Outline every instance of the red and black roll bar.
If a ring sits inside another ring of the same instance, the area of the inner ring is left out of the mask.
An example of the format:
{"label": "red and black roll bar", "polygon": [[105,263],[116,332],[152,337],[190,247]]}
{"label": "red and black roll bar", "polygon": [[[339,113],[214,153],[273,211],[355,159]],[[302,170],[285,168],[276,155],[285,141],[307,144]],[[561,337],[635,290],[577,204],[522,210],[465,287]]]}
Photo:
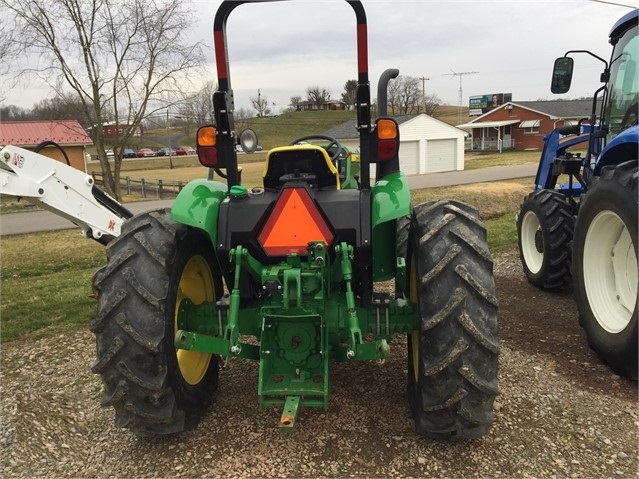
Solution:
{"label": "red and black roll bar", "polygon": [[[233,117],[234,105],[233,91],[231,85],[226,33],[226,23],[231,12],[240,5],[247,3],[261,3],[280,0],[224,0],[218,9],[214,21],[214,43],[218,81],[218,89],[213,96],[214,113],[217,129],[218,158],[221,160],[220,167],[226,168],[229,188],[239,183],[237,171],[237,159],[234,142],[234,121]],[[357,127],[360,138],[360,188],[365,189],[370,189],[370,158],[371,110],[370,87],[368,76],[368,61],[367,24],[365,10],[360,0],[346,0],[351,6],[355,12],[357,24],[357,49],[358,79],[356,104],[357,112]]]}

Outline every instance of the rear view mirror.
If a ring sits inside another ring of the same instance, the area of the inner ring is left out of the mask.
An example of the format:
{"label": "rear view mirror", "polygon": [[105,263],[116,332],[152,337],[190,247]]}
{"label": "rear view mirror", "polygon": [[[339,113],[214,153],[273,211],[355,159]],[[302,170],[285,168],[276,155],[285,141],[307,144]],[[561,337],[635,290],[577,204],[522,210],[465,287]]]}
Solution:
{"label": "rear view mirror", "polygon": [[560,57],[555,60],[554,65],[551,86],[551,92],[555,94],[562,94],[568,92],[570,88],[572,77],[574,60],[570,57]]}
{"label": "rear view mirror", "polygon": [[243,130],[240,134],[239,139],[239,143],[243,151],[247,153],[254,153],[258,146],[258,141],[256,133],[252,129],[248,128]]}

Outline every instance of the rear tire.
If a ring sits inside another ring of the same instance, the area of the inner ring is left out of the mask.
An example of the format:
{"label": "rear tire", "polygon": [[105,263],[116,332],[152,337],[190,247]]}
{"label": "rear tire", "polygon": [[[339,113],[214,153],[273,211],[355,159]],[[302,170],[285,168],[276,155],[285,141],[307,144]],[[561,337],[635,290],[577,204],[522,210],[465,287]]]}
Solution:
{"label": "rear tire", "polygon": [[409,247],[409,276],[411,301],[418,303],[420,319],[418,329],[408,336],[408,396],[417,432],[428,437],[448,441],[477,438],[486,434],[493,420],[493,402],[498,393],[497,378],[499,349],[495,287],[492,270],[493,264],[486,242],[486,230],[478,218],[476,209],[458,201],[440,201],[419,205],[413,211]]}
{"label": "rear tire", "polygon": [[570,271],[571,251],[570,247],[573,234],[574,218],[571,207],[561,193],[549,190],[543,190],[529,194],[523,201],[517,221],[518,241],[520,256],[524,272],[529,282],[540,289],[551,290],[566,290],[571,286],[572,280]]}
{"label": "rear tire", "polygon": [[573,244],[575,296],[579,312],[580,323],[584,328],[590,345],[617,374],[637,380],[638,347],[637,304],[638,281],[637,262],[638,198],[638,177],[637,160],[615,166],[603,167],[599,179],[587,193],[578,213]]}
{"label": "rear tire", "polygon": [[97,341],[97,358],[92,367],[93,372],[101,375],[104,389],[102,405],[114,407],[116,426],[129,428],[139,436],[162,436],[194,428],[209,405],[218,381],[218,360],[213,355],[175,349],[173,341],[177,327],[176,306],[182,298],[189,298],[196,304],[205,301],[212,301],[221,294],[221,277],[216,271],[211,242],[207,235],[201,231],[172,222],[168,211],[162,210],[135,216],[124,223],[121,236],[110,243],[107,249],[107,266],[94,275],[94,284],[98,293],[98,313],[91,326]]}
{"label": "rear tire", "polygon": [[410,225],[410,216],[402,216],[396,220],[396,256],[406,258],[408,246]]}

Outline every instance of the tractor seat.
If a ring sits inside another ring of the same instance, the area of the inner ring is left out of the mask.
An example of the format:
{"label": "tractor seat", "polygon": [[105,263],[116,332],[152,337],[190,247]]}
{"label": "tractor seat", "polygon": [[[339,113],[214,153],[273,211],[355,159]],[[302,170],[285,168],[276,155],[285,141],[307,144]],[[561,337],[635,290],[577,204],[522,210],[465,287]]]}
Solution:
{"label": "tractor seat", "polygon": [[263,178],[265,189],[279,190],[284,184],[291,182],[304,182],[313,188],[329,188],[340,189],[339,173],[331,161],[326,151],[321,147],[313,145],[296,145],[285,147],[275,148],[269,151],[266,160],[266,166]]}

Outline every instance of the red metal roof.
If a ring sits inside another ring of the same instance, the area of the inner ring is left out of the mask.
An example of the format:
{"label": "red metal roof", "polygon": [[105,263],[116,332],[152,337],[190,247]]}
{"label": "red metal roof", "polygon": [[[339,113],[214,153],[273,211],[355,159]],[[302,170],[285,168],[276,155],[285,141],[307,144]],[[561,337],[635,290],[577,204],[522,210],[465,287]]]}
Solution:
{"label": "red metal roof", "polygon": [[90,145],[94,143],[79,123],[75,120],[58,120],[56,121],[18,121],[0,122],[0,145],[29,146],[34,146],[44,141],[53,141],[61,145]]}

